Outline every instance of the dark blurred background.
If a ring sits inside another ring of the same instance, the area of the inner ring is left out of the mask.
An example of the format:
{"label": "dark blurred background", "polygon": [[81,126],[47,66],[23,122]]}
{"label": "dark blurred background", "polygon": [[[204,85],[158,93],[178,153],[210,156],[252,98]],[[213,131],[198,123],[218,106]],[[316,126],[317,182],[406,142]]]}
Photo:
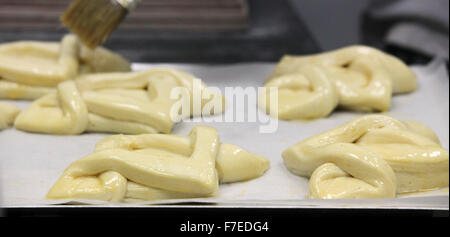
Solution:
{"label": "dark blurred background", "polygon": [[[108,40],[105,45],[133,61],[146,62],[182,62],[225,63],[249,61],[277,61],[283,54],[309,54],[355,44],[364,44],[376,47],[398,56],[408,63],[426,63],[434,57],[440,57],[448,60],[448,52],[449,4],[447,0],[274,0],[142,0],[142,4],[128,16],[126,20]],[[59,17],[72,0],[0,0],[0,43],[18,40],[48,40],[57,41],[67,32],[60,24]]]}

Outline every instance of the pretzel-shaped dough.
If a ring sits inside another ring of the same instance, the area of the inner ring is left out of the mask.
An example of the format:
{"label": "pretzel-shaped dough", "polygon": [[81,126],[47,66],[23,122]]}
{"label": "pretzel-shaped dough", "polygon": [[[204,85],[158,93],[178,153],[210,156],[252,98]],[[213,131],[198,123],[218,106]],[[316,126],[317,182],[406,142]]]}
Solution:
{"label": "pretzel-shaped dough", "polygon": [[70,198],[78,198],[95,199],[109,201],[125,201],[170,199],[177,198],[208,197],[217,195],[219,183],[243,181],[260,177],[269,167],[269,159],[250,153],[230,144],[220,143],[216,129],[209,127],[198,126],[193,128],[189,136],[157,134],[136,135],[134,136],[116,135],[108,137],[98,143],[94,153],[72,163],[65,171],[48,193],[47,198],[53,199]]}
{"label": "pretzel-shaped dough", "polygon": [[[328,78],[328,77],[320,66],[310,64],[308,65],[302,65],[297,72],[283,75],[272,80],[266,83],[265,87],[269,88],[274,87],[278,88],[278,117],[282,119],[310,118],[325,117],[334,110],[338,103],[338,95],[335,86]],[[266,105],[267,113],[271,113],[270,101],[271,95],[271,90],[266,90],[265,94],[260,94],[259,98],[259,106]]]}
{"label": "pretzel-shaped dough", "polygon": [[16,117],[20,112],[20,109],[13,105],[9,103],[3,102],[0,101],[0,130],[2,130],[12,125],[13,124]]}
{"label": "pretzel-shaped dough", "polygon": [[449,177],[449,153],[442,148],[436,135],[428,128],[420,123],[407,121],[399,121],[385,115],[367,115],[353,120],[333,130],[314,136],[296,144],[284,151],[282,155],[285,163],[289,170],[300,176],[310,176],[309,195],[313,198],[386,198],[395,197],[396,193],[415,192],[444,187],[448,187]]}
{"label": "pretzel-shaped dough", "polygon": [[17,99],[35,99],[54,91],[54,87],[61,82],[67,80],[72,79],[81,74],[100,72],[111,72],[130,71],[130,64],[120,56],[100,47],[93,51],[80,44],[77,38],[73,35],[66,35],[60,43],[50,42],[45,42],[27,41],[8,43],[0,45],[0,98]]}
{"label": "pretzel-shaped dough", "polygon": [[[71,80],[60,83],[57,87],[57,92],[45,96],[33,102],[27,109],[20,113],[15,122],[15,128],[31,132],[57,134],[79,134],[87,131],[135,134],[146,133],[170,133],[173,123],[170,113],[171,108],[178,101],[170,98],[172,89],[179,87],[187,89],[190,94],[189,98],[180,98],[188,104],[192,107],[194,84],[194,80],[200,80],[191,75],[177,70],[167,69],[152,69],[142,72],[93,74],[82,76],[75,81]],[[202,106],[212,100],[219,100],[222,107],[213,112],[222,113],[224,98],[221,94],[209,91],[204,84],[200,83],[199,92],[207,91],[211,98],[200,101]],[[189,115],[199,115],[194,113],[192,108]]]}
{"label": "pretzel-shaped dough", "polygon": [[[364,46],[350,46],[342,49],[310,56],[284,56],[266,82],[265,87],[279,87],[278,116],[282,119],[307,119],[327,116],[338,105],[352,110],[371,111],[387,111],[391,105],[391,94],[411,92],[417,87],[415,74],[399,59],[375,49]],[[312,68],[316,73],[308,73],[308,68]],[[334,88],[327,84],[334,84]],[[323,86],[317,87],[320,82]]]}

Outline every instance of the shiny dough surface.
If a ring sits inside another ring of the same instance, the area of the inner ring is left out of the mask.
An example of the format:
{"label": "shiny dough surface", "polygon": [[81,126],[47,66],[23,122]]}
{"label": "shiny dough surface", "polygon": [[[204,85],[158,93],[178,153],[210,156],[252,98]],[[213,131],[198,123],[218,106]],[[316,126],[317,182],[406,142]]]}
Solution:
{"label": "shiny dough surface", "polygon": [[310,178],[309,185],[309,194],[310,198],[333,199],[376,198],[392,198],[401,193],[416,192],[448,187],[449,181],[449,153],[441,146],[438,138],[430,129],[421,123],[410,121],[400,121],[384,115],[367,115],[355,119],[337,128],[309,138],[290,147],[281,154],[285,164],[292,173]]}
{"label": "shiny dough surface", "polygon": [[219,183],[237,182],[253,179],[261,176],[270,166],[269,160],[261,156],[250,153],[234,145],[224,143],[220,143],[217,130],[211,127],[195,126],[188,136],[160,134],[130,135],[114,135],[106,138],[97,143],[94,153],[72,163],[64,172],[48,193],[46,198],[53,199],[62,199],[77,198],[119,202],[127,202],[202,197],[210,197],[218,194]]}
{"label": "shiny dough surface", "polygon": [[119,55],[112,52],[102,47],[92,50],[81,44],[75,35],[65,35],[60,43],[56,42],[23,41],[0,44],[0,98],[15,99],[35,99],[54,91],[54,87],[61,82],[74,78],[79,75],[88,73],[109,72],[126,72],[131,70],[129,62]]}
{"label": "shiny dough surface", "polygon": [[[281,119],[291,120],[298,119],[311,119],[328,116],[337,106],[352,110],[365,111],[385,111],[390,109],[392,94],[401,93],[407,93],[415,90],[417,86],[416,77],[413,71],[399,59],[376,49],[364,46],[352,46],[315,55],[299,56],[284,56],[278,64],[265,84],[266,88],[274,87],[278,89],[277,116]],[[268,113],[271,111],[269,100],[271,91],[267,90],[259,95],[259,106]]]}
{"label": "shiny dough surface", "polygon": [[14,121],[16,117],[20,112],[20,109],[13,105],[9,103],[0,101],[0,130],[2,130],[12,125],[13,125]]}
{"label": "shiny dough surface", "polygon": [[[170,133],[174,121],[170,115],[172,107],[175,103],[185,103],[191,111],[187,116],[198,116],[193,108],[193,91],[208,92],[209,98],[200,100],[202,106],[209,102],[216,102],[223,106],[214,109],[213,113],[221,113],[224,105],[224,98],[219,92],[211,91],[198,79],[192,75],[178,70],[159,68],[139,72],[113,73],[103,73],[84,75],[79,77],[75,80],[64,81],[58,85],[56,91],[36,100],[27,108],[19,114],[15,122],[15,127],[20,130],[39,133],[58,134],[80,134],[84,132],[106,132],[131,134],[154,133]],[[184,88],[190,94],[184,98],[171,99],[171,93],[174,88]],[[196,81],[197,87],[193,86]]]}

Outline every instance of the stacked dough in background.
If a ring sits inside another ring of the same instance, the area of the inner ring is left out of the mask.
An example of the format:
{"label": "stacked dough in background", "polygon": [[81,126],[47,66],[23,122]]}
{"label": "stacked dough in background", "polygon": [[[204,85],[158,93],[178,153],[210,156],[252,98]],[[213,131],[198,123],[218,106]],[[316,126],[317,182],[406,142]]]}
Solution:
{"label": "stacked dough in background", "polygon": [[[376,49],[364,46],[353,46],[316,55],[302,56],[284,56],[266,82],[265,87],[273,87],[278,88],[278,100],[276,113],[280,119],[292,120],[297,119],[313,119],[327,116],[338,106],[351,110],[366,111],[387,111],[390,107],[392,94],[412,92],[416,89],[416,77],[412,70],[400,60]],[[261,94],[259,100],[259,106],[269,112],[275,109],[270,107],[270,89]]]}
{"label": "stacked dough in background", "polygon": [[80,43],[76,36],[72,35],[67,35],[59,42],[50,42],[24,41],[0,44],[0,99],[36,99],[51,92],[55,91],[55,87],[60,83],[67,80],[73,79],[80,75],[88,73],[117,72],[127,72],[131,70],[129,62],[119,55],[101,47],[91,50]]}

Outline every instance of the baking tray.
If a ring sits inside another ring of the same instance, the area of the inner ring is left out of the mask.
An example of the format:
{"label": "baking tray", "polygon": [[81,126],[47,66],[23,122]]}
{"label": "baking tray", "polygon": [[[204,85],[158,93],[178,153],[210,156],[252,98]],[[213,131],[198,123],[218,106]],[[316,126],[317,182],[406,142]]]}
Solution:
{"label": "baking tray", "polygon": [[[49,201],[44,199],[46,193],[70,163],[92,153],[96,142],[111,134],[90,133],[74,136],[59,136],[27,133],[10,128],[0,132],[0,172],[1,208],[80,208],[84,207],[131,208],[141,207],[150,208],[183,208],[187,207],[210,208],[253,208],[314,209],[349,209],[421,210],[449,210],[448,188],[428,192],[404,195],[394,199],[352,200],[310,200],[306,198],[308,179],[294,175],[287,170],[283,163],[281,156],[282,151],[301,140],[321,132],[334,128],[363,113],[343,111],[335,111],[330,117],[306,122],[278,121],[278,128],[275,133],[259,134],[259,128],[273,119],[259,111],[257,122],[236,122],[184,121],[175,125],[171,133],[185,135],[196,125],[209,125],[218,129],[221,141],[231,143],[258,154],[265,156],[271,160],[271,167],[262,177],[246,182],[221,185],[219,195],[214,198],[189,199],[129,204],[82,200]],[[424,123],[436,132],[445,149],[449,149],[449,88],[448,75],[445,63],[440,60],[435,60],[427,66],[412,66],[418,77],[419,88],[413,93],[393,96],[391,110],[386,114],[398,119],[407,119]],[[180,69],[192,73],[203,80],[208,86],[220,88],[224,93],[226,87],[256,88],[261,86],[274,67],[274,63],[259,63],[248,63],[218,65],[196,64],[153,64],[135,63],[132,68],[137,71],[155,67],[167,67]],[[24,109],[31,102],[25,101],[9,101]],[[228,102],[226,113],[232,112],[232,98],[226,98]],[[256,108],[256,101],[249,101],[247,109]]]}

